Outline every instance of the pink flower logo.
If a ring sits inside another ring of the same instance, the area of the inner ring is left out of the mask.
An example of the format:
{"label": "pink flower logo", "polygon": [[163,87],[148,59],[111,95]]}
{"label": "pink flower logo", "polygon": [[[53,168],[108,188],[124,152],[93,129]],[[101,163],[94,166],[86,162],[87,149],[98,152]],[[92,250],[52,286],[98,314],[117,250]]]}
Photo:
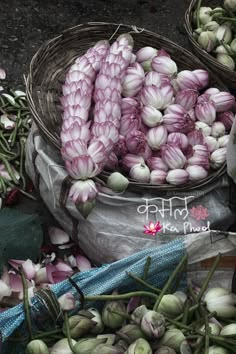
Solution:
{"label": "pink flower logo", "polygon": [[192,217],[197,220],[199,221],[202,220],[206,220],[209,215],[208,213],[208,209],[202,206],[203,205],[199,205],[196,207],[192,207],[190,210],[191,217]]}
{"label": "pink flower logo", "polygon": [[149,225],[144,225],[144,229],[145,229],[144,233],[147,234],[151,234],[149,235],[155,236],[157,232],[159,232],[161,230],[162,226],[159,220],[157,223],[153,223],[151,220],[149,223]]}

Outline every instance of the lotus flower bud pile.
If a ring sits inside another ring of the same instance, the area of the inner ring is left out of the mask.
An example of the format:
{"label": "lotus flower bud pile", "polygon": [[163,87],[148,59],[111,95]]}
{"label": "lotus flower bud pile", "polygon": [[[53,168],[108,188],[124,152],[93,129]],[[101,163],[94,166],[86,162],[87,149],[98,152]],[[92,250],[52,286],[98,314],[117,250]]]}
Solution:
{"label": "lotus flower bud pile", "polygon": [[[209,73],[204,69],[187,70],[179,67],[166,51],[160,48],[144,47],[133,53],[133,40],[130,34],[122,34],[111,44],[107,41],[101,41],[76,60],[69,70],[62,91],[61,103],[63,110],[61,134],[61,154],[68,172],[73,179],[69,195],[83,214],[93,208],[100,185],[99,179],[95,178],[105,169],[125,176],[114,174],[107,182],[107,187],[116,193],[124,191],[128,186],[129,178],[142,183],[179,185],[196,182],[206,178],[214,170],[223,166],[226,156],[221,150],[227,147],[229,133],[234,120],[234,114],[231,110],[235,102],[234,96],[227,92],[221,91],[215,87],[209,87]],[[221,37],[223,32],[229,41],[230,33],[225,26],[216,27],[214,20],[202,33],[205,42],[204,31],[212,38],[210,28],[217,27],[216,38]],[[203,9],[200,16],[204,22],[212,16],[207,7]],[[195,173],[198,165],[199,172]]]}

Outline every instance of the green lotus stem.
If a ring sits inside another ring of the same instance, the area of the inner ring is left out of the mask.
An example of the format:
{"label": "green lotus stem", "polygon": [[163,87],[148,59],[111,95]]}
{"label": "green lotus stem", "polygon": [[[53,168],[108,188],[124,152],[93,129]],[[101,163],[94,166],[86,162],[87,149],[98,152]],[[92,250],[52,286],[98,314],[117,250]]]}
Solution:
{"label": "green lotus stem", "polygon": [[200,23],[199,14],[202,1],[203,0],[199,0],[197,4],[197,10],[196,14],[197,20],[197,28],[201,27],[200,26]]}
{"label": "green lotus stem", "polygon": [[223,20],[226,21],[224,20],[229,21],[236,22],[236,18],[234,16],[233,18],[229,17],[222,16],[217,18],[220,20]]}
{"label": "green lotus stem", "polygon": [[6,147],[10,154],[12,153],[13,154],[10,150],[10,146],[9,146],[8,142],[3,133],[3,131],[0,131],[0,136],[1,138],[4,142],[6,146]]}
{"label": "green lotus stem", "polygon": [[202,297],[204,293],[208,287],[210,281],[218,265],[221,258],[221,254],[219,253],[215,259],[211,268],[204,282],[198,295],[197,296],[197,301],[200,302]]}
{"label": "green lotus stem", "polygon": [[[189,312],[190,314],[196,310],[197,308],[198,310],[199,304],[196,304],[194,305],[189,308]],[[183,314],[181,314],[175,318],[175,321],[179,321],[182,320]]]}
{"label": "green lotus stem", "polygon": [[62,333],[62,330],[60,329],[56,329],[51,331],[45,332],[43,332],[35,335],[34,338],[35,339],[39,339],[53,335],[57,334]]}
{"label": "green lotus stem", "polygon": [[9,163],[8,162],[8,161],[4,156],[0,154],[0,160],[2,160],[3,164],[4,164],[6,169],[7,169],[7,171],[9,174],[13,182],[14,182],[17,186],[19,182],[18,181],[15,176]]}
{"label": "green lotus stem", "polygon": [[186,254],[181,260],[178,265],[174,271],[171,275],[166,283],[163,288],[154,305],[153,310],[156,311],[157,311],[159,305],[163,297],[169,289],[173,282],[176,276],[181,269],[182,269],[183,265],[185,265],[187,261],[188,256]]}
{"label": "green lotus stem", "polygon": [[23,173],[24,163],[25,147],[25,143],[21,137],[20,142],[20,171],[19,173],[21,177],[23,185],[23,191],[26,187],[26,183],[25,178]]}
{"label": "green lotus stem", "polygon": [[[193,327],[198,326],[204,323],[204,319],[202,318],[198,320],[193,322],[194,323],[188,324],[191,326],[189,327],[195,328]],[[215,312],[211,312],[213,313],[209,313],[207,316],[208,320],[209,319],[216,316],[218,314]]]}
{"label": "green lotus stem", "polygon": [[135,291],[137,292],[132,292],[124,294],[114,295],[103,295],[85,296],[84,299],[86,301],[95,301],[99,300],[104,301],[116,300],[120,300],[129,299],[133,297],[140,297],[140,296],[152,298],[156,300],[158,297],[159,296],[150,292],[140,291]]}
{"label": "green lotus stem", "polygon": [[23,190],[19,188],[19,192],[23,195],[35,201],[39,200],[38,199],[32,195]]}
{"label": "green lotus stem", "polygon": [[187,324],[188,321],[189,309],[191,306],[191,301],[192,300],[188,299],[187,300],[185,303],[184,311],[182,319],[182,323],[185,324]]}
{"label": "green lotus stem", "polygon": [[161,290],[151,285],[137,276],[132,273],[128,272],[126,272],[126,274],[135,280],[142,285],[148,288],[154,292],[160,293],[161,291]]}
{"label": "green lotus stem", "polygon": [[208,318],[207,319],[206,312],[204,310],[202,305],[200,303],[200,312],[203,316],[205,324],[205,354],[209,354],[209,338],[210,330]]}
{"label": "green lotus stem", "polygon": [[10,151],[4,146],[2,137],[1,136],[0,134],[0,147],[2,148],[3,152],[9,155],[11,156],[9,156],[10,158],[13,154],[14,156],[14,153]]}
{"label": "green lotus stem", "polygon": [[29,337],[31,341],[33,338],[32,324],[31,322],[30,311],[28,295],[28,288],[26,279],[22,266],[20,266],[19,269],[20,274],[22,282],[23,288],[23,300],[25,315],[26,320],[29,333]]}
{"label": "green lotus stem", "polygon": [[128,314],[128,313],[114,309],[109,309],[108,307],[108,311],[119,315],[122,317],[123,317],[128,320],[131,320],[132,319],[131,315]]}
{"label": "green lotus stem", "polygon": [[143,279],[145,282],[148,277],[149,269],[150,269],[151,261],[152,260],[150,256],[148,256],[145,264],[143,276]]}
{"label": "green lotus stem", "polygon": [[[196,294],[194,293],[191,281],[190,282],[188,289],[189,292],[191,297],[192,297],[193,303],[196,304],[198,303]],[[196,319],[199,320],[201,319],[201,317],[197,308],[195,313],[196,315]]]}
{"label": "green lotus stem", "polygon": [[203,337],[201,338],[200,338],[199,342],[196,346],[194,352],[194,354],[201,354],[202,352],[203,345],[204,341]]}
{"label": "green lotus stem", "polygon": [[74,349],[74,345],[73,345],[70,333],[70,329],[68,319],[68,315],[66,311],[64,314],[64,315],[66,330],[67,337],[69,346],[71,351],[72,351],[72,353],[76,354],[75,350]]}
{"label": "green lotus stem", "polygon": [[0,177],[0,189],[4,195],[5,194],[7,193],[7,188],[5,183],[3,179],[3,178]]}
{"label": "green lotus stem", "polygon": [[9,140],[11,141],[10,143],[11,147],[14,147],[17,133],[19,123],[20,117],[20,113],[18,112],[20,112],[18,109],[17,118],[14,129],[11,135]]}

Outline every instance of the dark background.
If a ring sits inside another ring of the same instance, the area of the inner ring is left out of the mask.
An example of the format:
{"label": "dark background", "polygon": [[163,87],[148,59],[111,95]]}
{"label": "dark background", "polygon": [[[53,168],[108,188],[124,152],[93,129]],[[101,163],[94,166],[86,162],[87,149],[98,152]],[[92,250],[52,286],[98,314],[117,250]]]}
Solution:
{"label": "dark background", "polygon": [[58,35],[65,29],[81,23],[92,22],[109,22],[133,25],[153,31],[167,37],[186,48],[189,48],[187,37],[185,36],[183,26],[185,9],[187,9],[190,0],[118,0],[115,1],[109,0],[0,0],[0,66],[6,70],[7,74],[7,79],[3,87],[23,88],[23,76],[28,73],[30,60],[39,47],[47,40],[51,39]]}

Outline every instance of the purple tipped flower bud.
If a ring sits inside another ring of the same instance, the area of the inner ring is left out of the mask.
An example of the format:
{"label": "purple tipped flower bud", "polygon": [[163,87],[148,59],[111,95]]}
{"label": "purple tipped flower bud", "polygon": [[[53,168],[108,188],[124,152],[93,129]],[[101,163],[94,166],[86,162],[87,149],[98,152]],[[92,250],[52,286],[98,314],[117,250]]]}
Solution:
{"label": "purple tipped flower bud", "polygon": [[180,148],[174,145],[167,144],[161,147],[161,156],[164,162],[168,165],[170,169],[178,169],[183,168],[186,162],[186,158],[180,149]]}
{"label": "purple tipped flower bud", "polygon": [[175,98],[175,103],[180,105],[187,111],[188,111],[193,108],[196,103],[198,95],[198,93],[196,90],[190,89],[186,89],[178,92]]}
{"label": "purple tipped flower bud", "polygon": [[229,111],[224,111],[226,112],[218,113],[217,116],[217,120],[223,123],[225,127],[226,130],[230,130],[232,126],[235,116],[233,112]]}
{"label": "purple tipped flower bud", "polygon": [[183,169],[176,169],[169,171],[166,178],[166,181],[171,184],[176,185],[181,185],[187,183],[189,179],[189,175],[187,171]]}
{"label": "purple tipped flower bud", "polygon": [[151,157],[147,160],[147,164],[149,168],[151,171],[156,170],[161,170],[167,172],[169,168],[165,162],[164,164],[164,161],[159,157],[151,156],[153,157]]}
{"label": "purple tipped flower bud", "polygon": [[165,183],[166,182],[167,172],[160,170],[153,170],[150,175],[150,183],[156,185],[161,185]]}
{"label": "purple tipped flower bud", "polygon": [[186,135],[182,133],[177,132],[175,133],[170,133],[168,136],[167,143],[172,144],[177,146],[182,150],[186,150],[188,148],[189,142],[189,141]]}

